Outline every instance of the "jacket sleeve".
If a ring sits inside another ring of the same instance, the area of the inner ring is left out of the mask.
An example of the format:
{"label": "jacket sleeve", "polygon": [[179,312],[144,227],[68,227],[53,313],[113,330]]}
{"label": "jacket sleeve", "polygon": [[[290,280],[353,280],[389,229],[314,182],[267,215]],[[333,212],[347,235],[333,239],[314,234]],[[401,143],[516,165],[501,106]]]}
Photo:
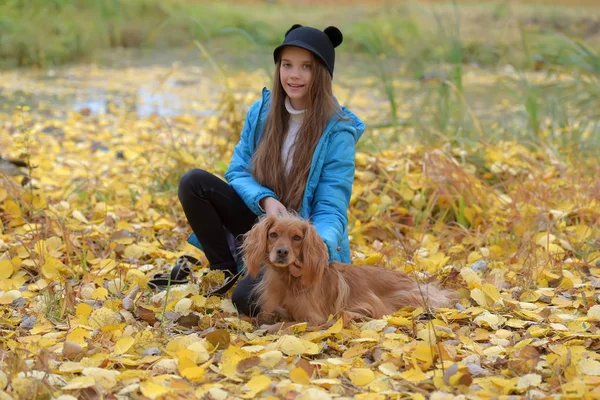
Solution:
{"label": "jacket sleeve", "polygon": [[252,139],[256,133],[253,136],[254,125],[258,119],[258,114],[260,111],[260,100],[252,105],[247,114],[240,140],[234,149],[233,155],[228,169],[225,174],[225,178],[228,182],[240,196],[247,206],[257,215],[265,213],[259,206],[259,201],[266,196],[277,198],[273,191],[257,182],[251,172],[251,163],[252,155],[250,144]]}
{"label": "jacket sleeve", "polygon": [[342,131],[335,134],[327,152],[322,171],[315,192],[313,211],[311,219],[317,231],[326,244],[329,251],[329,261],[331,262],[337,249],[342,243],[348,220],[347,214],[351,195],[355,169],[355,146],[356,142],[353,134],[347,131]]}

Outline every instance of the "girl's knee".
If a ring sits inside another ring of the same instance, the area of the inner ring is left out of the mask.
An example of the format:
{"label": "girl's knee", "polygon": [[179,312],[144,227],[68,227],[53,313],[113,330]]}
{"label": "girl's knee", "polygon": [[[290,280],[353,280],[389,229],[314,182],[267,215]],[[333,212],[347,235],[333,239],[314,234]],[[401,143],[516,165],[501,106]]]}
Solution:
{"label": "girl's knee", "polygon": [[200,169],[192,169],[184,174],[180,179],[178,187],[178,193],[179,199],[183,201],[191,195],[197,189],[202,187],[202,183],[206,178],[209,173],[207,171]]}
{"label": "girl's knee", "polygon": [[244,290],[238,284],[232,292],[231,301],[238,311],[240,315],[249,315],[249,309],[248,305],[249,301],[248,296],[248,292]]}

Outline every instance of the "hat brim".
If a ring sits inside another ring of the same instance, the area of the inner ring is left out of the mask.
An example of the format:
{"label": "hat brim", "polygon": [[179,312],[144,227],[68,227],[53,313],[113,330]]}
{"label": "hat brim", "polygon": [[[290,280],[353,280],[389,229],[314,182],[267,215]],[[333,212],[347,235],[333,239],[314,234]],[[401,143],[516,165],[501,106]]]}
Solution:
{"label": "hat brim", "polygon": [[315,56],[322,61],[325,66],[329,72],[332,77],[334,72],[331,71],[324,58],[320,56],[316,49],[309,45],[303,42],[299,41],[291,41],[276,47],[273,53],[274,61],[276,64],[279,56],[279,53],[284,47],[291,46],[302,48],[311,52]]}

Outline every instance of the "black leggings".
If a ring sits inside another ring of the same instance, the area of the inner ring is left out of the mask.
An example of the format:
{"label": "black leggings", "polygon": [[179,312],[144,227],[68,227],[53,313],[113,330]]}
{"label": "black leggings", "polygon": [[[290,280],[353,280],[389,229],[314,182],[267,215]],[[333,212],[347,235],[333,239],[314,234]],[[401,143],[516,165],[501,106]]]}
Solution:
{"label": "black leggings", "polygon": [[[233,188],[227,183],[209,172],[199,169],[193,169],[186,173],[179,181],[178,196],[189,224],[197,237],[210,264],[210,270],[225,270],[233,274],[237,273],[237,264],[229,246],[226,236],[226,229],[237,238],[249,231],[257,220],[257,216],[251,211]],[[255,299],[251,294],[252,288],[259,282],[260,278],[254,279],[247,275],[239,281],[232,294],[232,301],[240,314],[255,316],[259,312]]]}

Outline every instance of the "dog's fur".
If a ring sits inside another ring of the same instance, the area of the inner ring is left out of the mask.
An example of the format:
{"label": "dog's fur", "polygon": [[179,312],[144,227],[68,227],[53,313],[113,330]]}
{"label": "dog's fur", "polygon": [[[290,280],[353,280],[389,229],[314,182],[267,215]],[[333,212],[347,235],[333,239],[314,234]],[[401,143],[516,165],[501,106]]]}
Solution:
{"label": "dog's fur", "polygon": [[328,249],[312,224],[290,214],[277,217],[266,217],[256,224],[246,235],[243,246],[246,267],[250,276],[257,277],[262,268],[264,272],[262,281],[254,288],[262,312],[292,321],[305,321],[313,325],[324,324],[330,315],[346,314],[354,318],[362,316],[377,318],[390,314],[405,306],[421,306],[446,307],[451,305],[454,299],[453,293],[442,289],[435,283],[419,284],[403,272],[372,266],[358,266],[336,262],[328,264]]}

